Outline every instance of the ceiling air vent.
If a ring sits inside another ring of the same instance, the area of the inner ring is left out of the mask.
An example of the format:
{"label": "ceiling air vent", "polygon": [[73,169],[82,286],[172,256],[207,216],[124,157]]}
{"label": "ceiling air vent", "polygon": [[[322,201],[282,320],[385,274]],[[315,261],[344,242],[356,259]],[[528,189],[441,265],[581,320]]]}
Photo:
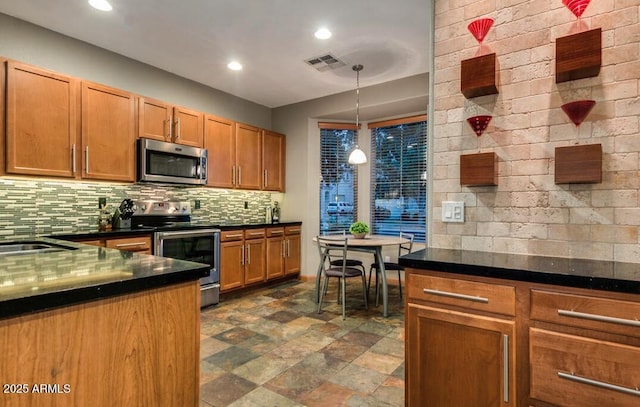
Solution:
{"label": "ceiling air vent", "polygon": [[315,57],[305,60],[306,63],[317,70],[321,72],[328,70],[332,70],[346,65],[340,60],[336,57],[330,54],[326,54],[321,56]]}

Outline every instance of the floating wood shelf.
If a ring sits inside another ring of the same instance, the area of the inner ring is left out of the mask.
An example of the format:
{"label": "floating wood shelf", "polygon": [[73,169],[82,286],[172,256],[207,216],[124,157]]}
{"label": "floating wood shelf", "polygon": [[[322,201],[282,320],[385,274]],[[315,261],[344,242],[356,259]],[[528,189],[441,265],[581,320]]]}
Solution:
{"label": "floating wood shelf", "polygon": [[598,183],[602,182],[602,144],[594,144],[590,145],[580,145],[555,148],[555,184],[572,183]]}
{"label": "floating wood shelf", "polygon": [[498,94],[496,74],[496,54],[492,53],[461,61],[461,91],[467,99],[485,95]]}
{"label": "floating wood shelf", "polygon": [[460,184],[467,186],[493,186],[498,185],[498,165],[497,155],[492,152],[488,153],[468,154],[460,156]]}
{"label": "floating wood shelf", "polygon": [[595,29],[563,37],[557,38],[556,43],[556,83],[564,82],[579,79],[598,76],[599,74],[602,62],[601,37],[601,28]]}

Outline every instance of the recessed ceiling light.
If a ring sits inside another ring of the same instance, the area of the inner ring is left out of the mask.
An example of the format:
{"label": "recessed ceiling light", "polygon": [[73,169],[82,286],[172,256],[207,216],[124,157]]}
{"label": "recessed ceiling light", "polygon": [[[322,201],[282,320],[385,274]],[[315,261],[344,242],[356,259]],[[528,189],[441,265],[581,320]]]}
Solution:
{"label": "recessed ceiling light", "polygon": [[112,7],[110,3],[106,0],[88,0],[88,3],[93,7],[99,10],[104,11],[111,11]]}
{"label": "recessed ceiling light", "polygon": [[240,63],[236,61],[231,61],[227,66],[229,69],[237,71],[237,70],[241,70],[243,67]]}
{"label": "recessed ceiling light", "polygon": [[319,28],[314,34],[316,38],[321,39],[327,39],[331,37],[332,33],[326,28]]}

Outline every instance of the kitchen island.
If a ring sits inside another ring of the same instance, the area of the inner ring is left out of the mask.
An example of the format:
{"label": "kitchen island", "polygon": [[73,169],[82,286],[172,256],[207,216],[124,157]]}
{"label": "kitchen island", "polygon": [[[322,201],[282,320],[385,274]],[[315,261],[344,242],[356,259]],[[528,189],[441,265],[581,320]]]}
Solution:
{"label": "kitchen island", "polygon": [[[206,265],[39,237],[36,242],[54,249],[42,251],[0,255],[0,340],[3,350],[0,357],[0,378],[3,386],[0,401],[2,406],[155,405],[197,406],[199,390],[199,279],[210,272]],[[14,243],[32,244],[31,239]]]}
{"label": "kitchen island", "polygon": [[640,264],[632,263],[429,248],[401,257],[399,263],[405,266],[407,291],[405,314],[406,400],[408,406],[439,405],[534,406],[637,406],[640,402],[640,310]]}

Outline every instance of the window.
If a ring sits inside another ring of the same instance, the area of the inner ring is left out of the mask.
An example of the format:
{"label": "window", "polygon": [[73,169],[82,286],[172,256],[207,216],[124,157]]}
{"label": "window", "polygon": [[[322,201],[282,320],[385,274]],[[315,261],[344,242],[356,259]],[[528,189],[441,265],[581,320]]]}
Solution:
{"label": "window", "polygon": [[349,226],[357,219],[357,167],[348,163],[348,156],[350,151],[354,146],[357,140],[357,133],[354,125],[335,123],[320,123],[321,130],[320,155],[321,164],[320,199],[320,234],[332,231],[348,230]]}
{"label": "window", "polygon": [[427,137],[427,128],[426,115],[411,118],[375,123],[370,123],[371,132],[371,201],[372,233],[384,235],[397,235],[401,232],[413,233],[417,242],[425,242],[426,234]]}

